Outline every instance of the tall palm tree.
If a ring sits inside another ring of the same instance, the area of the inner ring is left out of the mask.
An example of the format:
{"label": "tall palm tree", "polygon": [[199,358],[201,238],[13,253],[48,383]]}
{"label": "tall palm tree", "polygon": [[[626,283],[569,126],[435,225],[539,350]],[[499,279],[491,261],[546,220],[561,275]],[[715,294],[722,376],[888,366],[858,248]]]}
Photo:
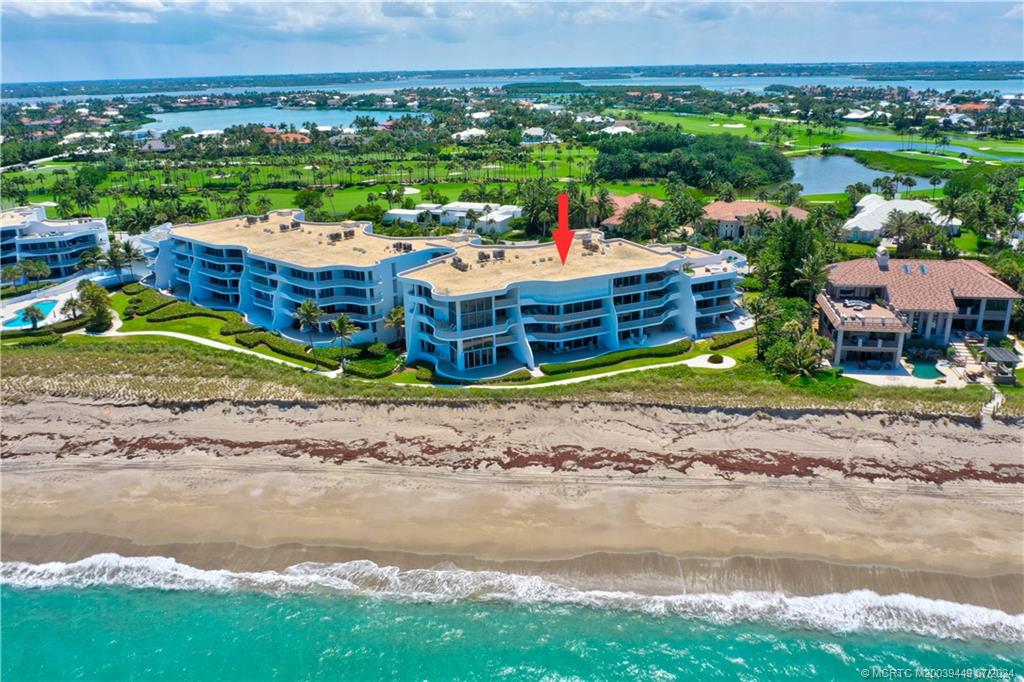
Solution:
{"label": "tall palm tree", "polygon": [[82,252],[79,256],[79,261],[75,269],[84,270],[95,270],[100,264],[102,254],[97,246]]}
{"label": "tall palm tree", "polygon": [[754,318],[754,327],[756,354],[759,361],[764,359],[767,342],[765,335],[766,327],[779,317],[780,310],[776,302],[768,296],[761,296],[752,301],[747,307]]}
{"label": "tall palm tree", "polygon": [[313,345],[313,334],[325,312],[313,299],[305,299],[296,309],[293,316],[299,323],[300,328],[308,332],[309,336],[309,344],[312,349]]}
{"label": "tall palm tree", "polygon": [[142,251],[131,241],[126,241],[121,243],[120,248],[121,252],[129,268],[130,274],[134,279],[134,269],[133,271],[134,262],[141,260],[143,257]]}
{"label": "tall palm tree", "polygon": [[389,328],[395,329],[398,334],[399,341],[404,347],[405,335],[405,310],[403,306],[395,306],[386,316],[384,322],[385,326]]}
{"label": "tall palm tree", "polygon": [[106,267],[115,271],[119,283],[123,281],[123,269],[128,261],[124,254],[121,246],[118,242],[113,242],[106,254],[104,254],[101,261]]}
{"label": "tall palm tree", "polygon": [[2,280],[10,282],[14,287],[23,274],[23,270],[18,263],[4,267],[2,270]]}
{"label": "tall palm tree", "polygon": [[812,304],[817,293],[824,288],[828,275],[828,264],[823,252],[819,249],[805,257],[796,273],[798,277],[791,283],[793,287],[807,286],[808,302]]}
{"label": "tall palm tree", "polygon": [[359,329],[352,319],[347,314],[342,314],[330,322],[331,331],[342,347],[341,358],[341,365],[342,371],[344,374],[346,359],[345,347],[352,337]]}
{"label": "tall palm tree", "polygon": [[62,314],[76,320],[84,309],[84,305],[80,298],[72,295],[71,297],[67,298],[62,306],[61,311]]}

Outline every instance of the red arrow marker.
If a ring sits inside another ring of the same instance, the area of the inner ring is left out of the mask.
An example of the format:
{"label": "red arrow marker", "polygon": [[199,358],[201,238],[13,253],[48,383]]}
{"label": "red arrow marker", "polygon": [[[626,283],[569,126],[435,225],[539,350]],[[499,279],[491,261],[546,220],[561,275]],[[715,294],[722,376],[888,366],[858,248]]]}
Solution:
{"label": "red arrow marker", "polygon": [[567,194],[563,193],[558,195],[558,230],[551,231],[561,260],[564,267],[572,243],[574,238],[575,231],[569,229],[569,199]]}

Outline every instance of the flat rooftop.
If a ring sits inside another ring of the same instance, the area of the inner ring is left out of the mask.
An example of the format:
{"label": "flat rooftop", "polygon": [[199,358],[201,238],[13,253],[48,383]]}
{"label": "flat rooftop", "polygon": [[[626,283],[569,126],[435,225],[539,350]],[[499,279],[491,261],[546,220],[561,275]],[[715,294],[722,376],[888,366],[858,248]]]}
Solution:
{"label": "flat rooftop", "polygon": [[[526,282],[561,282],[599,276],[626,274],[632,271],[658,268],[683,258],[685,254],[670,252],[660,253],[633,243],[617,240],[605,241],[593,239],[600,247],[598,251],[585,251],[581,238],[578,233],[570,249],[566,265],[562,265],[554,243],[515,247],[463,245],[459,247],[457,255],[470,266],[463,272],[452,265],[452,257],[406,272],[405,277],[429,284],[435,293],[444,296],[453,296],[501,290],[512,284]],[[494,251],[504,249],[504,259],[494,260]],[[488,261],[479,261],[480,252],[492,255]]]}
{"label": "flat rooftop", "polygon": [[31,209],[19,208],[5,210],[0,213],[0,227],[8,227],[21,225],[34,218],[35,216]]}
{"label": "flat rooftop", "polygon": [[[279,211],[270,213],[268,219],[250,224],[246,215],[201,223],[176,226],[170,231],[173,236],[204,242],[210,245],[244,247],[250,254],[310,268],[337,266],[370,267],[381,261],[402,254],[394,247],[398,242],[410,243],[414,251],[440,246],[455,247],[465,239],[458,236],[440,237],[388,237],[365,233],[368,222],[312,223],[300,221],[297,229],[290,228],[297,211]],[[333,240],[329,236],[347,230],[355,230],[354,238]]]}
{"label": "flat rooftop", "polygon": [[905,319],[888,307],[873,302],[850,299],[833,298],[821,292],[817,297],[817,302],[834,327],[847,331],[880,331],[903,332],[910,331],[911,327]]}

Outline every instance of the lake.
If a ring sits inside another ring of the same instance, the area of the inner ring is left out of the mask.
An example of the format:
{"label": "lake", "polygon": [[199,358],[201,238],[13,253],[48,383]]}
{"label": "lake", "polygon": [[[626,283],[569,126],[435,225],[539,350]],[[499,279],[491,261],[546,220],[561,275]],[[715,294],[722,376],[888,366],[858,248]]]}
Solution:
{"label": "lake", "polygon": [[[867,150],[897,151],[911,149],[929,151],[935,148],[934,143],[893,141],[859,141],[838,144],[834,146],[852,149]],[[1024,162],[1024,157],[1015,157],[993,154],[957,145],[947,145],[941,148],[945,151],[959,153],[964,153],[971,156],[985,157],[1010,162]]]}
{"label": "lake", "polygon": [[142,126],[141,130],[164,131],[182,127],[189,127],[196,131],[203,130],[222,130],[230,126],[249,124],[278,125],[282,123],[302,127],[304,123],[311,121],[318,125],[328,125],[336,127],[350,127],[357,116],[369,116],[380,122],[406,115],[427,116],[419,113],[337,109],[280,109],[272,107],[253,107],[248,108],[214,109],[172,112],[152,115],[157,121]]}
{"label": "lake", "polygon": [[[869,168],[848,157],[837,155],[828,156],[807,156],[790,159],[795,175],[792,182],[803,185],[803,194],[817,194],[840,193],[844,191],[846,186],[858,182],[863,182],[870,185],[873,179],[893,174]],[[916,177],[917,183],[916,189],[926,189],[931,187],[926,178]]]}

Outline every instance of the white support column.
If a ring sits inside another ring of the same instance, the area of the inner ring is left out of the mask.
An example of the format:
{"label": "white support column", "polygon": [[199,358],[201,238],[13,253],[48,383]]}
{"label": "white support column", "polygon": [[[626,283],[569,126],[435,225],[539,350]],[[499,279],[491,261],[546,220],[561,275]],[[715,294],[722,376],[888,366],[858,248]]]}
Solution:
{"label": "white support column", "polygon": [[987,299],[981,299],[976,327],[976,331],[980,333],[983,331],[983,323],[984,317],[986,310]]}
{"label": "white support column", "polygon": [[943,338],[943,344],[945,345],[949,343],[951,332],[951,326],[953,318],[953,313],[946,313],[946,320]]}
{"label": "white support column", "polygon": [[933,320],[934,312],[928,312],[925,323],[924,332],[922,335],[923,338],[931,338],[933,335]]}
{"label": "white support column", "polygon": [[1005,336],[1008,334],[1012,311],[1013,305],[1013,301],[1007,301],[1007,307],[1004,316],[1004,323],[1002,331],[1002,335]]}
{"label": "white support column", "polygon": [[841,354],[841,347],[843,343],[844,333],[843,329],[838,329],[836,338],[835,343],[835,347],[833,360],[833,364],[837,364],[840,362]]}

